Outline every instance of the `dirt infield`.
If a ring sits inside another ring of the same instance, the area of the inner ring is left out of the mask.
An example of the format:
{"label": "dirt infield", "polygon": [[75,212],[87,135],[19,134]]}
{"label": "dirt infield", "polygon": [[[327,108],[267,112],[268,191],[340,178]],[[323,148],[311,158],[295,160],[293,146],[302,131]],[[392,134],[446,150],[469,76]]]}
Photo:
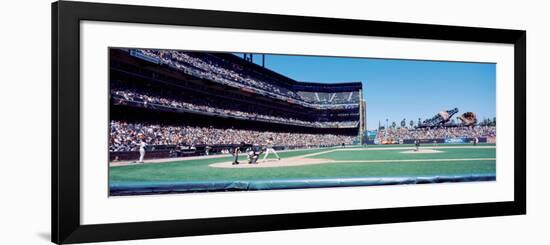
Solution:
{"label": "dirt infield", "polygon": [[[439,146],[437,147],[427,147],[421,148],[416,152],[414,147],[403,147],[381,148],[340,148],[293,157],[283,158],[281,160],[271,159],[264,162],[260,161],[256,164],[249,164],[243,160],[237,165],[233,165],[232,162],[223,162],[210,164],[209,167],[218,168],[268,168],[285,167],[332,163],[377,163],[400,162],[440,162],[438,161],[455,162],[477,160],[496,160],[496,158],[464,158],[442,159],[411,159],[389,160],[337,160],[321,158],[309,158],[311,157],[337,151],[369,151],[392,150],[407,150],[400,153],[411,154],[428,154],[441,153],[445,151],[436,150],[433,148],[442,149],[449,148],[451,147]],[[496,148],[493,146],[455,146],[454,148]]]}
{"label": "dirt infield", "polygon": [[[340,161],[330,159],[318,158],[309,158],[314,156],[339,151],[376,151],[399,150],[404,150],[400,153],[409,154],[423,154],[438,153],[445,152],[441,149],[447,149],[492,148],[496,148],[496,146],[487,146],[480,145],[476,146],[430,146],[420,147],[420,152],[412,152],[416,148],[412,146],[382,147],[369,147],[341,148],[334,148],[323,151],[301,155],[301,156],[283,158],[279,161],[275,159],[269,159],[265,162],[260,162],[257,164],[249,164],[243,159],[239,165],[231,165],[231,162],[222,162],[211,164],[208,167],[221,168],[263,168],[282,167],[297,166],[319,164],[345,162],[382,162],[379,160],[362,160]],[[224,154],[222,155],[201,156],[191,157],[186,157],[163,159],[155,159],[147,160],[143,163],[138,163],[130,161],[110,162],[109,166],[113,167],[120,166],[135,165],[156,164],[201,159],[210,159],[230,157],[230,154]],[[417,160],[397,160],[401,162],[414,161]],[[458,159],[447,159],[450,161],[462,161]],[[493,159],[479,159],[482,160],[495,160]],[[288,150],[292,152],[296,150]],[[286,151],[278,151],[282,153]],[[442,160],[434,159],[438,161]],[[388,162],[386,159],[384,162]]]}
{"label": "dirt infield", "polygon": [[432,149],[421,149],[417,150],[410,150],[401,152],[399,153],[410,154],[427,154],[442,153],[443,151],[436,150]]}
{"label": "dirt infield", "polygon": [[265,162],[261,162],[257,164],[249,164],[244,161],[237,165],[232,165],[232,162],[227,162],[217,163],[209,165],[210,167],[219,168],[270,168],[285,167],[300,166],[317,164],[336,163],[387,163],[410,162],[459,162],[464,161],[487,160],[496,160],[496,158],[468,158],[446,159],[416,159],[394,160],[349,160],[341,161],[326,159],[300,158],[302,157],[293,157],[288,159],[275,160],[271,159]]}
{"label": "dirt infield", "polygon": [[286,167],[307,165],[328,163],[335,162],[334,160],[326,159],[320,159],[297,157],[292,157],[290,158],[284,158],[280,160],[270,159],[264,162],[260,162],[256,164],[249,164],[245,161],[241,161],[239,165],[232,165],[232,162],[227,162],[215,163],[208,166],[218,168],[265,168]]}
{"label": "dirt infield", "polygon": [[[128,162],[108,168],[110,195],[131,195],[200,192],[206,192],[274,189],[292,186],[292,188],[309,188],[347,186],[351,183],[358,186],[396,184],[419,184],[418,180],[438,180],[442,177],[459,177],[460,181],[483,181],[496,179],[496,146],[450,145],[437,146],[425,145],[420,147],[421,150],[436,150],[442,152],[433,154],[402,154],[401,152],[415,149],[414,145],[396,145],[392,146],[364,146],[320,148],[292,151],[279,151],[280,161],[270,154],[268,161],[257,164],[247,164],[246,153],[239,157],[240,165],[230,165],[234,158],[229,155],[218,155],[177,158],[152,159],[140,164]],[[411,182],[394,182],[395,178],[411,180]],[[469,178],[472,176],[489,176],[489,179]],[[359,179],[369,179],[375,182],[355,182]],[[442,182],[454,182],[454,180]]]}

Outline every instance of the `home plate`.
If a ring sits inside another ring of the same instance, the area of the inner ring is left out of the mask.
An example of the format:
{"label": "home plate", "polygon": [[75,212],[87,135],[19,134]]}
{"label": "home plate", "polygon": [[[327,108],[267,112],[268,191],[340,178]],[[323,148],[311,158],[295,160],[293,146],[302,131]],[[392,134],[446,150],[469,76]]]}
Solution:
{"label": "home plate", "polygon": [[241,161],[239,165],[232,165],[232,162],[225,162],[210,164],[209,167],[220,168],[267,168],[282,167],[286,167],[306,165],[321,164],[326,163],[333,162],[333,160],[327,159],[319,159],[299,157],[292,157],[288,158],[282,158],[281,160],[271,159],[265,161],[260,161],[256,164],[248,164],[246,160]]}
{"label": "home plate", "polygon": [[399,153],[412,154],[430,154],[437,153],[441,153],[444,151],[440,151],[432,149],[420,149],[416,151],[414,150],[410,150],[401,152]]}

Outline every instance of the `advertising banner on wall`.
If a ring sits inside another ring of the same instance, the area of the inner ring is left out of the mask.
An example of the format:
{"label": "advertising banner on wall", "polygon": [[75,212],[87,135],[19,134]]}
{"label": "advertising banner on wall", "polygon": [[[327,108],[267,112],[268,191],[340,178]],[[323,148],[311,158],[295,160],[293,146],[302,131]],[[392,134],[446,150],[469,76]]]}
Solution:
{"label": "advertising banner on wall", "polygon": [[444,141],[444,143],[449,144],[459,144],[468,143],[467,139],[465,138],[446,138]]}

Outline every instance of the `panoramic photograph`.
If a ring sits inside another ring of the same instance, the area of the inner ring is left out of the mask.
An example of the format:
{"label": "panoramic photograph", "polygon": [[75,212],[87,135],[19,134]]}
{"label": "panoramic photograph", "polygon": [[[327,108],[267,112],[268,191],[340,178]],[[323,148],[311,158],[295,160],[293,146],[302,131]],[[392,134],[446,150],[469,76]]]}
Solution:
{"label": "panoramic photograph", "polygon": [[109,102],[108,141],[109,196],[118,196],[208,192],[245,191],[427,184],[496,181],[496,63],[416,60],[227,52],[220,52],[111,47],[109,51]]}

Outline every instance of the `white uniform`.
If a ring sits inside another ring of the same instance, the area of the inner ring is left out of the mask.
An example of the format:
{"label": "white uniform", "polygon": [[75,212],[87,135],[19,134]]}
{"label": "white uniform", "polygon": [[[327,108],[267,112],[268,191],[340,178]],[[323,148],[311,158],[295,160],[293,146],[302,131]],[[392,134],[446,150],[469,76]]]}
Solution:
{"label": "white uniform", "polygon": [[264,157],[262,161],[266,161],[267,158],[269,154],[270,153],[276,154],[275,155],[280,161],[280,158],[276,151],[273,148],[273,141],[269,139],[267,140],[266,151]]}
{"label": "white uniform", "polygon": [[141,142],[140,145],[139,151],[140,155],[139,160],[140,163],[143,163],[144,158],[145,154],[145,150],[146,144],[145,142]]}

